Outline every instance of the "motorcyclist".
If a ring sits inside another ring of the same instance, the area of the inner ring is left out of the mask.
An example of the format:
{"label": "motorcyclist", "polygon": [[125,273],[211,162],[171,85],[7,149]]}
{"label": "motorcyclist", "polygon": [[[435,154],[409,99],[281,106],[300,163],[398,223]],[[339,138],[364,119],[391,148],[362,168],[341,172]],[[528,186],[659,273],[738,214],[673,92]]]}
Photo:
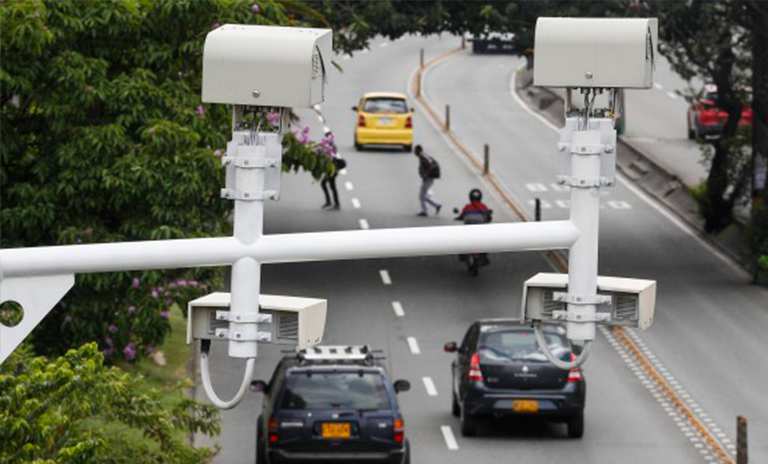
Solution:
{"label": "motorcyclist", "polygon": [[[462,220],[466,224],[483,224],[492,222],[492,211],[482,201],[482,192],[476,188],[470,191],[469,196],[470,203],[466,204],[455,220]],[[480,265],[487,266],[490,262],[487,253],[478,253],[477,255]],[[459,255],[460,261],[466,261],[468,256],[466,255]]]}

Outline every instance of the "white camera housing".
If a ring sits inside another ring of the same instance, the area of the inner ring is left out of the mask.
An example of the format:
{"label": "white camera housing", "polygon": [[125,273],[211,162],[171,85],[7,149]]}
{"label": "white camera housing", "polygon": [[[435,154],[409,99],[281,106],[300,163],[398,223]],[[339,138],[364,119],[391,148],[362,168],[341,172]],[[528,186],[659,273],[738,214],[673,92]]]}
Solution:
{"label": "white camera housing", "polygon": [[546,87],[597,88],[649,88],[653,85],[652,74],[655,59],[658,36],[658,23],[656,18],[538,18],[535,35],[534,60],[534,85]]}
{"label": "white camera housing", "polygon": [[[656,293],[656,282],[649,280],[597,276],[597,296],[610,296],[610,304],[597,304],[597,315],[603,324],[636,327],[644,330],[651,326],[654,316]],[[523,309],[522,320],[528,322],[534,321],[549,322],[563,322],[567,304],[559,296],[568,289],[568,274],[540,273],[525,281],[523,295]]]}
{"label": "white camera housing", "polygon": [[202,102],[270,107],[308,107],[324,101],[324,86],[327,80],[327,70],[332,54],[332,30],[322,29],[227,24],[208,33],[204,44],[203,63]]}
{"label": "white camera housing", "polygon": [[[257,322],[259,334],[269,334],[269,340],[260,340],[260,342],[296,345],[301,349],[313,346],[322,341],[326,320],[327,300],[299,297],[268,295],[261,294],[259,298],[260,311],[259,316],[262,321]],[[215,292],[194,300],[188,303],[187,334],[187,344],[199,339],[216,340],[229,340],[227,333],[231,322],[229,313],[232,294],[223,292]]]}

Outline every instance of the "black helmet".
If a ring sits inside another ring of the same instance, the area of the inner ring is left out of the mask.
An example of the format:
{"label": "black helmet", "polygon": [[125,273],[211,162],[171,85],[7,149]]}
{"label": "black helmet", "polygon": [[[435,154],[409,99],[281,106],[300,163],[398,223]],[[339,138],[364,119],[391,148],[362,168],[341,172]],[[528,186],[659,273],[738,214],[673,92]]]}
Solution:
{"label": "black helmet", "polygon": [[469,196],[471,202],[475,202],[483,200],[482,199],[482,193],[479,189],[475,188],[470,191]]}

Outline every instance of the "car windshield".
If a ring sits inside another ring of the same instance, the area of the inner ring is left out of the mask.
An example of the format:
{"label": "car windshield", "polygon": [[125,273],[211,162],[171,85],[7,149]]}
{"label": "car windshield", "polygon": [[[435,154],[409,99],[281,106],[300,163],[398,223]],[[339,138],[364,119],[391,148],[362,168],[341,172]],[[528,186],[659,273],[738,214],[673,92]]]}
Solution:
{"label": "car windshield", "polygon": [[[537,362],[547,362],[546,358],[539,348],[533,330],[510,330],[508,331],[496,331],[485,333],[480,340],[479,351],[481,359],[492,362],[530,361]],[[568,360],[570,356],[567,340],[561,335],[545,331],[545,336],[551,352],[559,358]]]}
{"label": "car windshield", "polygon": [[369,98],[365,100],[362,111],[368,113],[385,113],[404,114],[408,113],[408,108],[405,100],[396,98],[385,98]]}
{"label": "car windshield", "polygon": [[287,379],[285,390],[282,401],[282,408],[294,410],[315,409],[345,409],[368,410],[390,409],[389,398],[382,375],[375,373],[351,372],[303,372],[290,375]]}

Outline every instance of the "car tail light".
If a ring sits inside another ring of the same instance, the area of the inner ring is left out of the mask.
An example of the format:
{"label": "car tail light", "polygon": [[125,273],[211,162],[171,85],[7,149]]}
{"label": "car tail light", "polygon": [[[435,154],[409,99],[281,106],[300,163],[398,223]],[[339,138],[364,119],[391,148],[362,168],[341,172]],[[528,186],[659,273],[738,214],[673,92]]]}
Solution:
{"label": "car tail light", "polygon": [[405,123],[405,128],[410,129],[412,128],[412,117],[410,116],[408,116]]}
{"label": "car tail light", "polygon": [[276,443],[278,440],[278,422],[276,418],[272,417],[268,423],[268,438],[270,443]]}
{"label": "car tail light", "polygon": [[358,126],[361,127],[366,127],[366,120],[364,115],[359,115],[358,122]]}
{"label": "car tail light", "polygon": [[[583,381],[582,373],[580,368],[570,369],[568,376],[567,381],[569,383],[577,383]],[[576,356],[571,352],[571,362],[576,361]]]}
{"label": "car tail light", "polygon": [[405,431],[404,433],[404,420],[401,418],[396,418],[394,421],[394,441],[401,444],[404,440]]}
{"label": "car tail light", "polygon": [[482,372],[480,368],[479,358],[479,354],[477,352],[473,354],[470,363],[469,371],[468,375],[470,380],[483,381],[483,377]]}

